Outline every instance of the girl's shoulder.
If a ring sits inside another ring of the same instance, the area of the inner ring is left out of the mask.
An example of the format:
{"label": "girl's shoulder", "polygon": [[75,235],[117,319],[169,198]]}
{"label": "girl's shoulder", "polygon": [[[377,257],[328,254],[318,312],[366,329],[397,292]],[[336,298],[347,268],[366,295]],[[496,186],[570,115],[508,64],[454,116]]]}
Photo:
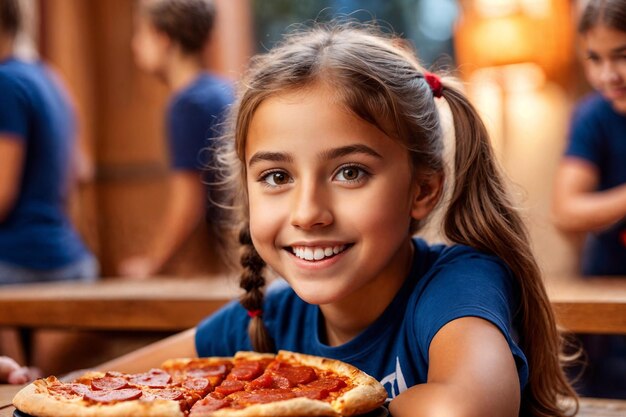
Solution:
{"label": "girl's shoulder", "polygon": [[494,291],[503,294],[506,299],[515,300],[515,282],[510,270],[502,259],[494,255],[486,253],[465,245],[430,245],[418,239],[416,243],[416,252],[415,263],[412,273],[417,280],[416,296],[431,296],[448,298],[452,294],[463,296],[472,295]]}
{"label": "girl's shoulder", "polygon": [[594,92],[583,97],[576,105],[573,115],[574,121],[580,120],[585,121],[593,120],[600,121],[617,115],[610,102],[603,97],[600,93]]}

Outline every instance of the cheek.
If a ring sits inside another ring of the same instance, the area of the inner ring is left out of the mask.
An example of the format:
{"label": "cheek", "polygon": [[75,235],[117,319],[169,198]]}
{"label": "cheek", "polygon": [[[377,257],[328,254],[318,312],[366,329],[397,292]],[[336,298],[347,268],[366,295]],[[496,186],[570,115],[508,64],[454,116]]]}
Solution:
{"label": "cheek", "polygon": [[249,209],[250,231],[256,246],[259,251],[261,247],[274,244],[275,239],[284,218],[281,211],[284,211],[284,205],[279,203],[279,198],[270,198],[264,197],[254,192],[249,192]]}
{"label": "cheek", "polygon": [[143,70],[150,72],[156,70],[159,60],[159,52],[154,40],[147,34],[141,32],[134,36],[132,43],[132,47],[136,64]]}
{"label": "cheek", "polygon": [[361,197],[350,196],[337,206],[342,212],[341,217],[357,225],[364,232],[370,231],[380,236],[391,236],[406,237],[410,223],[410,205],[408,187],[394,187],[387,184],[381,184],[376,191],[364,193]]}

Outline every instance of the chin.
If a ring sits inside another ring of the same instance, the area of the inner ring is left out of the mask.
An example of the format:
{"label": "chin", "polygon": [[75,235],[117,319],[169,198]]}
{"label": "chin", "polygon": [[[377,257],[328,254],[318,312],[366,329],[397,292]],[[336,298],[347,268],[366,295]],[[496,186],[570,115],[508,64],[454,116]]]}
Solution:
{"label": "chin", "polygon": [[318,285],[308,286],[310,285],[299,286],[297,285],[292,287],[298,296],[304,301],[309,304],[316,305],[321,305],[330,304],[337,301],[340,295],[335,292],[329,291],[320,291],[320,286]]}
{"label": "chin", "polygon": [[615,100],[611,102],[611,104],[615,111],[623,115],[626,115],[626,99],[623,99],[619,100]]}

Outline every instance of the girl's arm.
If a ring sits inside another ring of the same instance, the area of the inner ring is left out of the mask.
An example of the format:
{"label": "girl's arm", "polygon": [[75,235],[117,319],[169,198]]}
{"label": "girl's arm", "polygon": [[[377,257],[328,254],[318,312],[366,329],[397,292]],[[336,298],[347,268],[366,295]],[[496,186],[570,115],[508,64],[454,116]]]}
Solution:
{"label": "girl's arm", "polygon": [[107,362],[94,368],[101,371],[117,371],[127,373],[137,373],[144,372],[149,369],[159,367],[165,360],[175,358],[181,358],[196,357],[195,340],[195,327],[188,330],[174,335]]}
{"label": "girl's arm", "polygon": [[11,210],[19,193],[25,150],[25,146],[23,141],[9,135],[0,133],[0,223],[2,223]]}
{"label": "girl's arm", "polygon": [[429,349],[428,383],[414,386],[402,393],[391,402],[389,409],[394,417],[444,416],[449,417],[518,417],[520,405],[520,387],[515,362],[507,341],[498,328],[484,319],[472,317],[465,317],[449,322],[434,336]]}
{"label": "girl's arm", "polygon": [[586,232],[605,228],[610,226],[626,216],[626,184],[603,191],[595,191],[599,181],[599,174],[595,166],[583,160],[572,158],[566,158],[561,162],[556,175],[554,186],[553,208],[552,208],[555,225],[561,230],[569,232]]}

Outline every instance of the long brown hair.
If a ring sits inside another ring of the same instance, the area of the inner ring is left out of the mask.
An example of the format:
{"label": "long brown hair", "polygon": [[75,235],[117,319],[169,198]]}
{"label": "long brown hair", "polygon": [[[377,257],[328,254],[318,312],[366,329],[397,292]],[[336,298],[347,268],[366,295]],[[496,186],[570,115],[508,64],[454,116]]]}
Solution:
{"label": "long brown hair", "polygon": [[[374,125],[408,148],[416,175],[444,172],[442,133],[439,115],[430,85],[425,81],[425,72],[413,54],[400,39],[381,34],[373,28],[344,24],[323,26],[291,34],[282,44],[266,54],[255,57],[244,80],[231,122],[231,149],[237,160],[227,159],[232,174],[239,184],[245,184],[245,143],[250,123],[256,109],[266,99],[284,92],[311,87],[321,82],[329,84],[347,108],[357,116]],[[563,373],[560,363],[562,344],[541,278],[540,270],[532,253],[526,228],[506,189],[505,183],[496,163],[486,129],[473,106],[450,78],[443,78],[441,94],[451,109],[456,135],[456,147],[452,188],[444,219],[444,234],[451,242],[467,245],[499,257],[507,264],[516,280],[519,296],[519,306],[514,319],[519,332],[519,344],[528,358],[530,370],[529,382],[523,393],[521,414],[536,416],[565,416],[558,402],[561,396],[577,398]],[[263,262],[254,248],[248,229],[246,194],[240,187],[244,221],[240,237],[245,248],[241,261],[244,270],[240,284],[247,291],[241,300],[242,306],[255,313],[249,331],[253,347],[259,351],[273,350],[273,344],[258,312],[262,309]],[[421,225],[414,222],[411,232],[417,231]]]}
{"label": "long brown hair", "polygon": [[586,4],[581,14],[578,25],[578,32],[582,34],[587,32],[598,25],[602,25],[619,31],[626,32],[626,2],[623,0],[589,0]]}

